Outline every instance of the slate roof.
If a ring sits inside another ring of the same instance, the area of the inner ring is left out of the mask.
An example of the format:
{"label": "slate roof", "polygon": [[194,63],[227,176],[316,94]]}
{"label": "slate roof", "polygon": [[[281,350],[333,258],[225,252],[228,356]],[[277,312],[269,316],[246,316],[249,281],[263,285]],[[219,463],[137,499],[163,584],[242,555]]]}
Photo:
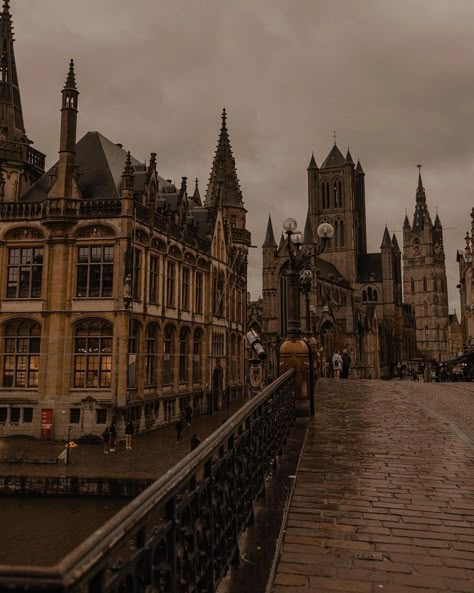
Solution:
{"label": "slate roof", "polygon": [[358,256],[358,282],[369,282],[371,273],[375,275],[375,281],[382,281],[382,264],[381,253],[369,253],[367,254],[362,254]]}
{"label": "slate roof", "polygon": [[[81,194],[84,199],[111,199],[120,197],[121,178],[125,163],[127,152],[98,132],[92,131],[85,134],[76,145],[76,164],[78,168],[78,183]],[[51,174],[58,165],[58,161],[21,197],[22,201],[40,201],[47,197]],[[131,160],[135,172],[134,189],[137,193],[143,191],[146,181],[146,166],[132,156]],[[159,184],[158,191],[167,193],[175,190],[173,184],[158,176]]]}
{"label": "slate roof", "polygon": [[335,265],[319,257],[315,257],[315,264],[316,272],[319,278],[347,286],[349,286],[349,284],[336,267]]}
{"label": "slate roof", "polygon": [[330,152],[321,166],[321,169],[341,166],[347,164],[347,162],[345,158],[335,143]]}

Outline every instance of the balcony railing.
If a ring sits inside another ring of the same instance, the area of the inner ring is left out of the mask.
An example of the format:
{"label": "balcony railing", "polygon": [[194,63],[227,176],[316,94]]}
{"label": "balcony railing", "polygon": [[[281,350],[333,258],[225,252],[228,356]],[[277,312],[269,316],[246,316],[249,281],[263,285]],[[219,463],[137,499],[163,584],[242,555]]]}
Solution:
{"label": "balcony railing", "polygon": [[25,162],[33,166],[42,171],[44,171],[45,163],[45,155],[33,148],[27,144],[4,141],[0,141],[0,160],[11,160]]}
{"label": "balcony railing", "polygon": [[253,519],[254,501],[264,494],[264,479],[273,461],[280,452],[294,423],[295,411],[294,370],[289,370],[245,405],[196,449],[137,497],[55,566],[42,568],[29,566],[0,566],[0,591],[41,591],[45,593],[112,593],[123,592],[146,593],[151,590],[161,593],[214,592],[230,565],[239,560],[238,538]]}
{"label": "balcony railing", "polygon": [[251,236],[250,232],[246,229],[241,228],[231,227],[231,235],[233,243],[243,243],[247,245],[251,245]]}
{"label": "balcony railing", "polygon": [[121,203],[120,199],[107,199],[95,200],[63,198],[49,198],[39,202],[8,202],[0,203],[0,220],[4,221],[53,219],[78,218],[113,217],[121,214]]}

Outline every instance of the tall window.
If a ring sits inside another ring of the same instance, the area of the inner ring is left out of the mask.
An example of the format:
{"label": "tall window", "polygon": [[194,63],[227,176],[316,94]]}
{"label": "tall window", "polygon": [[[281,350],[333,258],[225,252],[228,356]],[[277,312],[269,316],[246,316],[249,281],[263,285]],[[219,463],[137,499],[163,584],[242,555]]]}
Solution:
{"label": "tall window", "polygon": [[166,303],[166,307],[175,307],[175,271],[176,267],[174,262],[168,262],[167,266]]}
{"label": "tall window", "polygon": [[146,386],[154,386],[158,385],[158,342],[159,330],[157,324],[152,323],[147,326],[146,343],[145,379]]}
{"label": "tall window", "polygon": [[133,284],[133,298],[139,301],[141,292],[140,290],[141,284],[141,250],[134,250],[134,263],[132,272]]}
{"label": "tall window", "polygon": [[186,328],[182,328],[180,333],[179,342],[179,383],[188,383],[188,365],[189,343],[189,330]]}
{"label": "tall window", "polygon": [[140,326],[139,322],[135,319],[131,319],[129,322],[128,354],[128,361],[127,384],[129,389],[135,388],[137,383],[137,360],[139,352]]}
{"label": "tall window", "polygon": [[415,291],[415,282],[413,278],[412,277],[410,282],[411,286],[411,292],[414,293]]}
{"label": "tall window", "polygon": [[6,298],[40,298],[41,294],[43,256],[43,248],[10,248],[8,251],[8,262],[7,285]]}
{"label": "tall window", "polygon": [[201,379],[201,363],[202,341],[202,331],[198,329],[194,331],[193,348],[193,356],[192,375],[192,379],[193,383],[199,383]]}
{"label": "tall window", "polygon": [[85,246],[78,248],[77,281],[77,297],[111,297],[113,288],[113,246]]}
{"label": "tall window", "polygon": [[236,351],[236,339],[235,335],[232,335],[231,340],[231,379],[234,380],[236,379],[237,366]]}
{"label": "tall window", "polygon": [[107,321],[95,320],[85,320],[79,323],[75,327],[74,370],[74,387],[79,388],[108,388],[111,384],[112,352],[112,340],[113,332],[112,327]]}
{"label": "tall window", "polygon": [[181,298],[181,307],[183,311],[189,311],[189,305],[190,283],[190,269],[187,267],[183,267],[182,270]]}
{"label": "tall window", "polygon": [[174,340],[175,331],[173,326],[168,325],[165,330],[164,335],[163,369],[163,385],[171,385],[173,382],[174,374],[173,374]]}
{"label": "tall window", "polygon": [[202,313],[203,307],[203,274],[200,272],[196,272],[195,279],[195,313]]}
{"label": "tall window", "polygon": [[159,257],[151,254],[150,261],[149,284],[149,302],[152,304],[158,304],[159,302],[158,298],[159,292]]}
{"label": "tall window", "polygon": [[428,288],[427,287],[427,280],[424,276],[423,281],[423,291],[426,292],[427,292]]}
{"label": "tall window", "polygon": [[27,320],[17,320],[9,322],[5,329],[4,338],[3,371],[3,379],[2,383],[3,387],[37,387],[40,362],[40,351],[41,329],[40,325],[35,322]]}

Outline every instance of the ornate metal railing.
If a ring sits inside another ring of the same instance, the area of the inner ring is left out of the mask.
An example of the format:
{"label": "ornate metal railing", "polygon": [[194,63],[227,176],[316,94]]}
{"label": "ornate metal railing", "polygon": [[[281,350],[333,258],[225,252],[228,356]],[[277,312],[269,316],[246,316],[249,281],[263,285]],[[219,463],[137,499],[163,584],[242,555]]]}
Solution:
{"label": "ornate metal railing", "polygon": [[14,160],[29,163],[41,171],[44,171],[45,163],[45,155],[25,143],[4,141],[0,141],[0,160]]}
{"label": "ornate metal railing", "polygon": [[241,534],[253,520],[254,501],[264,494],[264,478],[276,456],[280,453],[295,419],[294,370],[289,370],[245,405],[197,448],[135,499],[54,567],[0,566],[0,591],[37,591],[56,593],[213,593],[230,565],[240,560],[238,541]]}
{"label": "ornate metal railing", "polygon": [[21,220],[64,219],[106,217],[120,216],[122,207],[120,199],[84,199],[60,198],[49,198],[38,202],[6,202],[0,204],[0,220]]}

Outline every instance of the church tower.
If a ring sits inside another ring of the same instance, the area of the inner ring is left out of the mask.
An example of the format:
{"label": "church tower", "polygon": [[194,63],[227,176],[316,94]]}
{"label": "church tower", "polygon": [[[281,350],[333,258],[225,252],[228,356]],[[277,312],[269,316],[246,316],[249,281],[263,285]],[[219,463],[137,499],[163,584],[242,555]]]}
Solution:
{"label": "church tower", "polygon": [[335,265],[344,277],[352,284],[357,282],[358,256],[366,253],[367,249],[365,208],[365,192],[364,173],[359,161],[355,166],[349,149],[344,157],[335,142],[333,147],[319,169],[313,155],[307,170],[308,178],[308,211],[313,231],[313,236],[317,236],[316,231],[318,226],[323,222],[330,222],[334,228],[334,235],[328,247],[321,257]]}
{"label": "church tower", "polygon": [[0,157],[2,164],[5,185],[4,194],[0,199],[6,201],[17,201],[44,172],[45,156],[31,147],[32,141],[27,137],[24,124],[14,50],[13,26],[9,0],[4,0],[2,11],[0,15]]}
{"label": "church tower", "polygon": [[430,217],[420,171],[416,193],[416,204],[412,226],[406,215],[403,227],[403,264],[404,300],[414,306],[416,322],[416,341],[418,350],[427,359],[442,360],[448,355],[448,302],[444,247],[442,227],[438,213],[433,224]]}

